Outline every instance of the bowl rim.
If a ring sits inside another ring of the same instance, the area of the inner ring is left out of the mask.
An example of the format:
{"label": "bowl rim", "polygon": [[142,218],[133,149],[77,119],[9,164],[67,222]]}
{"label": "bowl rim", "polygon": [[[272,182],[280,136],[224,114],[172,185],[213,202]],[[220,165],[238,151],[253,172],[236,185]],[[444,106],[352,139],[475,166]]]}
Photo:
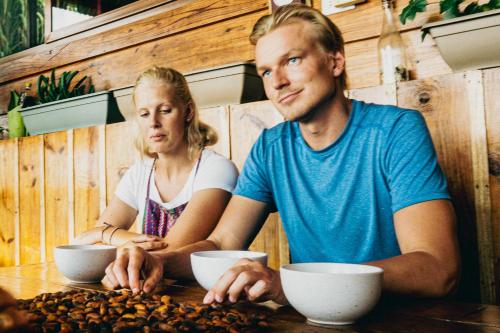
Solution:
{"label": "bowl rim", "polygon": [[[308,263],[297,263],[282,265],[280,268],[280,272],[285,271],[311,275],[325,275],[323,276],[332,275],[376,275],[383,274],[384,270],[381,268],[376,266],[365,264],[343,263],[321,262],[312,262]],[[365,272],[315,272],[292,269],[294,267],[305,267],[315,265],[319,265],[345,266],[355,266],[359,267],[360,266],[364,267],[369,270]]]}
{"label": "bowl rim", "polygon": [[[269,256],[264,252],[251,251],[245,250],[210,250],[208,251],[198,251],[191,253],[191,257],[201,258],[214,260],[229,259],[243,259],[245,258],[250,259],[255,259]],[[228,253],[226,254],[235,253],[247,253],[254,255],[246,257],[245,256],[241,257],[231,256],[210,256],[215,253],[219,254]]]}
{"label": "bowl rim", "polygon": [[62,245],[54,247],[55,250],[64,251],[79,251],[77,250],[92,251],[113,250],[117,250],[117,247],[113,245],[103,244],[88,244],[86,245]]}

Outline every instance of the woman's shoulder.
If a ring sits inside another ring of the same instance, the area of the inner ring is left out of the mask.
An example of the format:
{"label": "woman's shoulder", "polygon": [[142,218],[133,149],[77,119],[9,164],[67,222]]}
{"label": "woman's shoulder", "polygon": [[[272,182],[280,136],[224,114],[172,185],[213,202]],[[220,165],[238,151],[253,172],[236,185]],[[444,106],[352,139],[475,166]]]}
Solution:
{"label": "woman's shoulder", "polygon": [[226,184],[229,186],[223,186],[224,188],[228,187],[231,191],[236,182],[238,175],[238,171],[235,165],[232,161],[220,154],[210,149],[204,149],[201,157],[197,180],[198,185],[204,184],[205,187],[209,184]]}
{"label": "woman's shoulder", "polygon": [[143,176],[143,175],[148,173],[151,170],[154,160],[150,158],[139,158],[134,161],[134,162],[126,171],[126,173],[130,176],[134,178]]}

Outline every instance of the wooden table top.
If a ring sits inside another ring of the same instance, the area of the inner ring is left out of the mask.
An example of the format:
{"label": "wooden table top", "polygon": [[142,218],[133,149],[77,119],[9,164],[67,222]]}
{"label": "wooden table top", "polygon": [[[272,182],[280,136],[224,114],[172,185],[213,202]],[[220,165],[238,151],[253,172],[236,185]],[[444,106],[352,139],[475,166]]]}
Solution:
{"label": "wooden table top", "polygon": [[[269,332],[415,332],[423,332],[427,333],[440,332],[500,332],[500,306],[456,302],[444,300],[391,300],[383,299],[374,311],[353,325],[326,328],[308,325],[304,317],[299,314],[289,306],[274,308],[271,315]],[[17,298],[25,299],[32,298],[41,293],[63,291],[78,288],[100,290],[104,290],[101,284],[73,284],[59,273],[53,263],[0,268],[0,285],[9,291]],[[183,284],[167,281],[154,292],[168,293],[178,302],[191,301],[202,301],[205,291],[194,282]],[[268,312],[270,307],[266,306]]]}

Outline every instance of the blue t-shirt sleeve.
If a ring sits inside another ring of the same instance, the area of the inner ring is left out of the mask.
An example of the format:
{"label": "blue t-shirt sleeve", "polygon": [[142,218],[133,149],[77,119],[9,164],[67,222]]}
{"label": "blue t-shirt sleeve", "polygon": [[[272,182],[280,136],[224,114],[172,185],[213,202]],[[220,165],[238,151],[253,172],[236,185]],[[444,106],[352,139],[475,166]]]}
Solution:
{"label": "blue t-shirt sleeve", "polygon": [[446,179],[437,161],[436,153],[428,130],[423,117],[419,112],[406,110],[399,116],[390,129],[385,151],[385,166],[392,199],[392,209],[393,213],[405,207],[425,201],[440,199],[450,199],[447,189]]}
{"label": "blue t-shirt sleeve", "polygon": [[246,160],[241,173],[238,179],[236,188],[234,192],[235,195],[243,196],[255,200],[270,204],[271,210],[275,211],[276,209],[271,186],[266,169],[265,147],[266,149],[265,141],[266,131],[265,128],[253,146]]}

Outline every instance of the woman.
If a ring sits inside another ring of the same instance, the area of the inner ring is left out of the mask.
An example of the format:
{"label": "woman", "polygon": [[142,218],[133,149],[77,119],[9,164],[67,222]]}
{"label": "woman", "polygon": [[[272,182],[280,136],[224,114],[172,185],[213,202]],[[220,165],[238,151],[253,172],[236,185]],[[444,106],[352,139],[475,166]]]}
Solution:
{"label": "woman", "polygon": [[[206,238],[214,228],[230,198],[238,175],[237,169],[232,162],[205,147],[216,143],[217,135],[213,129],[199,120],[199,116],[184,76],[173,69],[155,67],[146,71],[137,79],[133,93],[140,134],[136,143],[142,157],[125,174],[118,185],[114,197],[99,219],[98,226],[79,235],[73,243],[78,244],[106,243],[119,246],[138,245],[147,250],[157,250],[168,246],[172,250]],[[142,226],[142,234],[128,231],[138,216]]]}

